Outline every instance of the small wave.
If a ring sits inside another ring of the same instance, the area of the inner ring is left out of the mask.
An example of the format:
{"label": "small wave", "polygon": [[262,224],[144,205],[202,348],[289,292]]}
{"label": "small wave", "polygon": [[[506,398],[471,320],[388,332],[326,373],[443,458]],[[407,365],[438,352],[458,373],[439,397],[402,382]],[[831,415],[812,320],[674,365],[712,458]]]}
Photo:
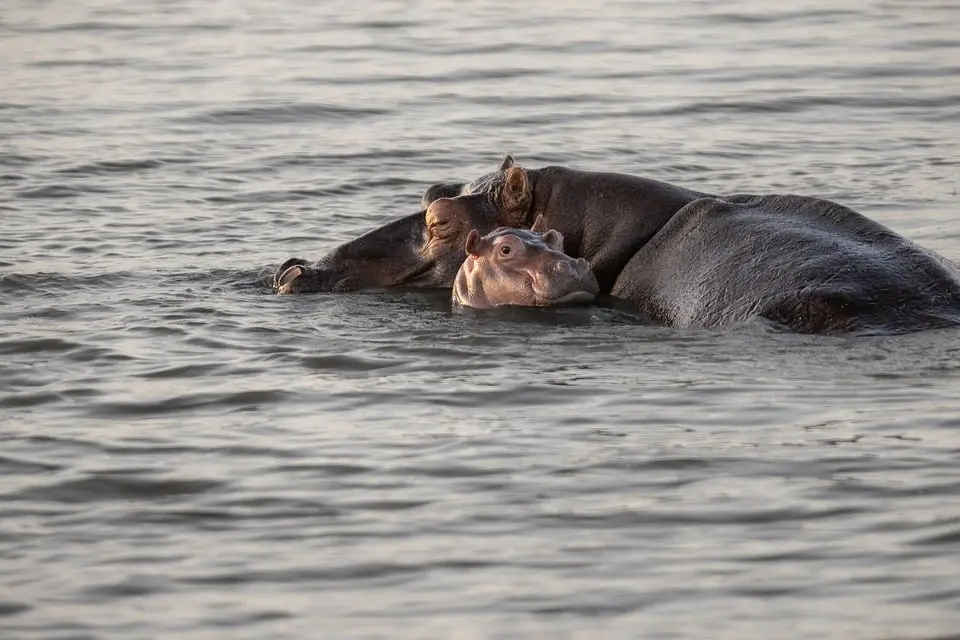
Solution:
{"label": "small wave", "polygon": [[[5,166],[18,168],[28,166],[43,159],[39,157],[15,153],[0,153],[0,165]],[[30,107],[22,107],[24,110]]]}
{"label": "small wave", "polygon": [[[960,548],[960,528],[955,528],[942,533],[913,540],[910,544],[914,546],[947,546]],[[948,494],[952,496],[956,494]]]}
{"label": "small wave", "polygon": [[501,467],[484,467],[461,464],[451,464],[433,465],[426,463],[415,466],[394,467],[389,470],[391,474],[403,477],[418,477],[456,479],[479,478],[498,476],[502,476],[508,471]]}
{"label": "small wave", "polygon": [[36,393],[32,393],[12,394],[0,399],[0,408],[31,408],[49,404],[54,404],[59,402],[63,399],[60,394],[49,392],[40,392]]}
{"label": "small wave", "polygon": [[39,290],[50,291],[58,291],[75,290],[79,288],[93,288],[112,287],[136,279],[136,275],[129,272],[117,272],[89,275],[65,275],[57,273],[34,272],[32,273],[16,273],[0,275],[0,293],[20,293]]}
{"label": "small wave", "polygon": [[77,342],[58,338],[16,338],[0,341],[0,355],[27,354],[33,354],[46,353],[50,354],[65,353],[82,347],[83,345]]}
{"label": "small wave", "polygon": [[0,474],[4,475],[17,474],[24,474],[47,473],[57,471],[64,468],[60,465],[16,458],[0,455]]}
{"label": "small wave", "polygon": [[27,199],[55,199],[70,198],[93,193],[109,193],[109,189],[92,185],[83,185],[83,186],[59,184],[52,184],[39,187],[24,189],[15,192],[17,197]]}
{"label": "small wave", "polygon": [[31,605],[24,603],[12,601],[7,601],[3,602],[0,602],[0,617],[7,617],[12,616],[29,611],[33,608]]}
{"label": "small wave", "polygon": [[76,31],[136,31],[144,28],[138,25],[113,22],[99,21],[81,21],[77,22],[51,25],[35,30],[38,31],[52,33]]}
{"label": "small wave", "polygon": [[725,23],[736,25],[760,25],[771,24],[780,22],[792,24],[796,23],[801,24],[807,22],[823,23],[831,21],[843,21],[857,19],[861,16],[860,12],[841,9],[809,9],[805,10],[793,10],[780,12],[770,11],[766,13],[708,13],[704,15],[714,27]]}
{"label": "small wave", "polygon": [[366,563],[356,563],[333,567],[294,568],[256,571],[243,571],[200,575],[184,579],[185,583],[200,585],[232,585],[246,583],[302,583],[330,582],[338,584],[351,581],[371,581],[400,576],[411,576],[426,572],[431,568],[427,565],[411,565],[381,562],[370,562]]}
{"label": "small wave", "polygon": [[485,81],[498,81],[524,78],[534,76],[541,77],[548,73],[544,69],[504,68],[495,68],[484,70],[458,70],[447,73],[426,75],[402,74],[383,75],[377,76],[318,78],[306,76],[294,78],[293,81],[305,83],[321,82],[325,85],[337,85],[341,86],[398,84],[407,85],[423,84],[428,85],[458,85],[463,83],[466,76],[473,83],[479,83]]}
{"label": "small wave", "polygon": [[284,473],[290,472],[297,473],[301,473],[308,472],[312,475],[318,475],[324,477],[337,477],[367,474],[378,470],[373,467],[361,465],[342,463],[291,463],[272,467],[270,471]]}
{"label": "small wave", "polygon": [[696,513],[687,513],[680,511],[650,511],[568,512],[562,512],[538,515],[536,518],[552,525],[586,528],[597,528],[647,526],[661,526],[667,524],[721,525],[742,526],[746,524],[763,524],[823,520],[853,516],[864,513],[868,507],[855,507],[850,506],[825,509],[787,508],[747,511],[715,511],[703,510]]}
{"label": "small wave", "polygon": [[220,487],[223,483],[209,480],[171,479],[153,479],[104,473],[66,480],[43,486],[30,488],[5,496],[6,501],[44,501],[74,504],[102,500],[145,500],[204,493]]}
{"label": "small wave", "polygon": [[394,360],[366,358],[357,355],[345,354],[330,354],[328,355],[306,356],[300,359],[301,366],[311,370],[332,371],[353,373],[373,371],[391,367],[400,363]]}
{"label": "small wave", "polygon": [[421,26],[420,21],[408,20],[368,20],[366,21],[361,21],[348,25],[352,28],[379,30],[390,30]]}
{"label": "small wave", "polygon": [[187,164],[195,161],[189,158],[162,158],[154,159],[147,158],[143,159],[117,160],[95,162],[57,170],[57,174],[80,177],[98,175],[104,175],[128,173],[158,168],[168,164]]}
{"label": "small wave", "polygon": [[746,113],[751,114],[774,113],[797,113],[823,107],[836,107],[890,109],[915,108],[920,109],[935,109],[960,106],[960,96],[925,97],[921,96],[873,96],[839,95],[835,96],[790,96],[760,100],[749,100],[723,101],[715,100],[694,102],[665,108],[608,115],[613,117],[662,116],[674,116],[728,113]]}
{"label": "small wave", "polygon": [[91,415],[114,418],[119,417],[136,417],[154,415],[165,415],[198,409],[219,407],[233,409],[260,409],[265,405],[282,403],[292,397],[292,393],[280,390],[267,389],[225,393],[204,393],[186,394],[162,399],[137,402],[103,402],[89,405],[88,410]]}
{"label": "small wave", "polygon": [[150,576],[136,575],[117,582],[87,587],[84,594],[85,599],[96,600],[103,598],[112,602],[117,599],[124,598],[145,596],[172,591],[172,585],[169,581]]}
{"label": "small wave", "polygon": [[199,364],[179,365],[169,366],[137,374],[136,377],[147,379],[173,379],[203,377],[210,375],[223,368],[223,365],[218,363],[212,363],[210,364]]}
{"label": "small wave", "polygon": [[76,59],[58,59],[42,60],[30,63],[28,66],[39,68],[82,68],[86,67],[97,68],[110,68],[136,65],[136,61],[125,58],[100,58],[84,59],[78,58]]}
{"label": "small wave", "polygon": [[383,109],[350,107],[320,104],[291,104],[289,105],[255,106],[240,108],[215,110],[187,117],[181,121],[212,124],[283,124],[322,121],[341,122],[388,114],[390,112]]}

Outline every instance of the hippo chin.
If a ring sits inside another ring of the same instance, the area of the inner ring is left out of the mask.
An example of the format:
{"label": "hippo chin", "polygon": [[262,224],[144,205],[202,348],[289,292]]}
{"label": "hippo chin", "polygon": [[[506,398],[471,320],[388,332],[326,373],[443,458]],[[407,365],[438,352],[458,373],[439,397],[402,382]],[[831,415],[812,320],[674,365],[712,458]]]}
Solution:
{"label": "hippo chin", "polygon": [[452,296],[454,305],[483,309],[504,306],[551,306],[590,302],[595,298],[599,289],[596,279],[586,260],[572,258],[563,252],[563,236],[555,230],[541,230],[536,223],[531,230],[502,227],[482,237],[476,229],[470,230],[465,242],[466,257],[455,278]]}

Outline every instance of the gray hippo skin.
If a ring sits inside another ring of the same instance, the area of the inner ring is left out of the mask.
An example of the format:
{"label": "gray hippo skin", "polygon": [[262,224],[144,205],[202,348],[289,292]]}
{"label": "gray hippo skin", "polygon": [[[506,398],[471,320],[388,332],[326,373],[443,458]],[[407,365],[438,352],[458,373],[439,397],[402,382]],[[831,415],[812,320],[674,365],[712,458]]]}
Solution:
{"label": "gray hippo skin", "polygon": [[[700,328],[732,326],[757,315],[804,333],[895,333],[960,325],[960,274],[953,264],[850,209],[825,200],[797,195],[758,196],[748,195],[717,196],[629,175],[580,171],[559,167],[524,170],[507,157],[500,170],[471,183],[432,186],[423,197],[427,212],[404,219],[411,229],[420,224],[428,267],[409,282],[415,286],[449,287],[463,257],[462,244],[469,227],[486,233],[500,226],[529,227],[538,216],[564,236],[566,253],[588,261],[598,281],[600,291],[632,302],[658,322],[675,327]],[[392,251],[398,262],[392,269],[407,268],[407,248]],[[456,232],[443,232],[435,220],[456,220]]]}
{"label": "gray hippo skin", "polygon": [[687,205],[671,218],[651,240],[641,247],[621,272],[610,294],[636,302],[651,316],[665,324],[682,327],[728,326],[758,315],[802,333],[839,333],[888,334],[960,325],[960,275],[955,265],[845,206],[819,199],[792,195],[755,196],[737,195],[724,198],[704,198]]}
{"label": "gray hippo skin", "polygon": [[563,252],[563,236],[556,231],[539,228],[539,219],[530,230],[502,227],[482,237],[476,229],[470,231],[465,242],[466,257],[455,278],[452,295],[453,305],[485,309],[503,306],[550,306],[589,302],[595,298],[599,288],[596,280],[586,260],[572,258]]}

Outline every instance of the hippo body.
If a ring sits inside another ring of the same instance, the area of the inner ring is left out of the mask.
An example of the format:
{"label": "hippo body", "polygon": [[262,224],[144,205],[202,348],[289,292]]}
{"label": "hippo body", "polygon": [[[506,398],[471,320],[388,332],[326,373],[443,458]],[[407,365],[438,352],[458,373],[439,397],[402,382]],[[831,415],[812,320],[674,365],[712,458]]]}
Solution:
{"label": "hippo body", "polygon": [[598,285],[586,259],[574,259],[563,252],[563,236],[554,230],[538,231],[535,226],[530,230],[502,227],[481,238],[476,230],[470,231],[465,244],[466,257],[456,276],[452,292],[453,305],[477,308],[491,308],[503,306],[552,306],[593,301],[598,291]]}
{"label": "hippo body", "polygon": [[716,195],[686,189],[658,181],[621,174],[580,171],[562,167],[524,170],[507,157],[499,170],[471,183],[434,185],[423,196],[425,211],[395,221],[343,246],[306,272],[288,277],[278,271],[278,283],[292,291],[331,290],[328,283],[346,279],[368,287],[393,285],[449,287],[464,257],[463,244],[471,227],[485,234],[500,226],[527,228],[538,218],[565,237],[565,250],[570,256],[588,260],[602,293],[629,300],[660,323],[680,327],[724,327],[760,316],[799,332],[826,333],[859,332],[898,333],[960,324],[960,271],[951,263],[853,210],[825,200],[799,195]]}
{"label": "hippo body", "polygon": [[824,200],[792,195],[768,196],[737,195],[724,198],[700,198],[681,209],[628,261],[611,290],[611,295],[632,301],[660,323],[681,327],[713,327],[734,325],[757,315],[801,333],[891,333],[960,325],[960,279],[956,268],[942,258],[849,208]]}

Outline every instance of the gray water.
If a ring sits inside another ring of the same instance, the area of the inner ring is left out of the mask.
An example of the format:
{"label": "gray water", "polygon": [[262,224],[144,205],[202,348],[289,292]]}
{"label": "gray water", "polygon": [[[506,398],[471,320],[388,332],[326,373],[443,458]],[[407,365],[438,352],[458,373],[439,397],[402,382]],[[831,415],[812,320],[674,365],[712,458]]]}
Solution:
{"label": "gray water", "polygon": [[712,192],[793,192],[826,197],[851,206],[953,260],[959,260],[960,5],[950,0],[873,1],[419,2],[4,0],[0,22],[0,637],[13,638],[934,638],[960,630],[960,333],[940,330],[893,338],[831,338],[789,335],[755,324],[724,331],[682,331],[641,325],[626,311],[600,307],[537,312],[452,314],[446,293],[381,293],[276,297],[264,283],[272,268],[290,256],[315,258],[348,238],[417,209],[420,193],[432,182],[479,177],[510,151],[528,168],[552,164],[638,174]]}

